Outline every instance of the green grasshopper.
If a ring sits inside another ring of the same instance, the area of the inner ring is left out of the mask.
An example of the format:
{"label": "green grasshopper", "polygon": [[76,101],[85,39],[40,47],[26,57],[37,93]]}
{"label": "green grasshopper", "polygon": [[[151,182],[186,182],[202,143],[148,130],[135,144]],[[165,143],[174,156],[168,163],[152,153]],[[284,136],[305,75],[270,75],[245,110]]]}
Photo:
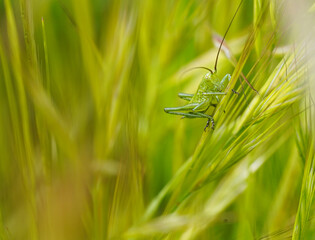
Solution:
{"label": "green grasshopper", "polygon": [[[231,74],[227,74],[221,79],[217,75],[217,64],[220,51],[225,38],[236,15],[243,1],[241,1],[228,27],[220,44],[217,54],[214,67],[214,71],[208,68],[204,67],[196,67],[205,69],[209,71],[202,79],[202,80],[198,87],[197,91],[193,94],[179,93],[178,95],[180,98],[189,102],[188,104],[180,107],[164,108],[164,112],[171,114],[183,116],[183,118],[207,118],[208,120],[206,125],[204,129],[205,131],[209,125],[211,120],[213,130],[215,124],[212,116],[207,114],[206,113],[210,106],[216,107],[219,103],[222,95],[228,94],[224,91],[228,84],[231,78]],[[233,89],[232,92],[236,93]]]}

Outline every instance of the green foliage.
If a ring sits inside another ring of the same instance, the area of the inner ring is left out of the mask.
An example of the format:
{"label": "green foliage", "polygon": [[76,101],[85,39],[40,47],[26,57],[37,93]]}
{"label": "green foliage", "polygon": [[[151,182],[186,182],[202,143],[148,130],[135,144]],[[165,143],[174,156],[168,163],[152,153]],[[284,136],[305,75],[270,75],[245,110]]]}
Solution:
{"label": "green foliage", "polygon": [[[219,43],[238,5],[239,1],[144,1],[32,0],[0,0],[0,108],[1,112],[0,125],[0,239],[233,239],[313,239],[315,235],[313,201],[315,180],[314,175],[315,147],[314,94],[314,3],[306,0],[296,3],[292,0],[244,1],[223,45],[218,64],[218,74],[221,78],[229,73],[233,76],[217,109],[211,109],[216,124],[215,129],[203,131],[207,119],[184,119],[164,113],[164,107],[185,105],[184,101],[176,97],[178,92],[194,93],[205,72],[201,70],[187,71],[191,67],[213,67]],[[254,86],[256,93],[247,82]]]}

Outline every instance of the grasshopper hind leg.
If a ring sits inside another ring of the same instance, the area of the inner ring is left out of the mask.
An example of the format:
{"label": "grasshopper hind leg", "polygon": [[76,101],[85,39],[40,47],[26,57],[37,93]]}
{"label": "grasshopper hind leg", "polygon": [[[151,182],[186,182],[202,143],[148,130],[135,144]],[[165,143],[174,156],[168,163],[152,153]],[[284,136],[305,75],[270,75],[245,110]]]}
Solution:
{"label": "grasshopper hind leg", "polygon": [[193,113],[195,114],[199,117],[201,118],[205,118],[209,119],[207,121],[206,127],[205,125],[204,131],[206,131],[206,130],[209,126],[211,121],[211,127],[214,131],[215,123],[213,117],[211,115],[203,114],[205,113],[195,112],[197,113]]}
{"label": "grasshopper hind leg", "polygon": [[215,123],[214,122],[213,118],[208,118],[207,124],[206,125],[204,129],[205,132],[206,130],[209,126],[210,124],[210,120],[211,122],[211,126],[212,124],[211,128],[214,130]]}
{"label": "grasshopper hind leg", "polygon": [[208,118],[207,123],[204,129],[205,132],[210,125],[210,121],[211,123],[211,127],[214,131],[215,123],[213,117],[209,115],[203,113],[197,112],[189,112],[185,113],[181,112],[174,112],[168,111],[167,113],[171,114],[178,115],[182,116],[182,118]]}
{"label": "grasshopper hind leg", "polygon": [[[214,129],[215,124],[212,116],[204,113],[203,112],[193,111],[192,110],[201,105],[200,104],[194,103],[193,103],[185,106],[172,108],[164,108],[164,111],[169,114],[178,115],[182,116],[182,118],[207,118],[208,120],[206,125],[204,129],[205,132],[208,127],[209,127],[211,121],[211,128]],[[181,111],[186,111],[184,110],[189,110],[186,112],[178,112]]]}

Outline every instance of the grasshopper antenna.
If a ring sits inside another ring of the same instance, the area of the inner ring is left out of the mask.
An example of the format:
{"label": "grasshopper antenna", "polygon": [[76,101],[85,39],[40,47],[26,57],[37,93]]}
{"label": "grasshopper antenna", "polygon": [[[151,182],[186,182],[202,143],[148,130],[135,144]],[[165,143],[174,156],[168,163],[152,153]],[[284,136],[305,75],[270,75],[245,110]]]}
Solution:
{"label": "grasshopper antenna", "polygon": [[217,72],[217,65],[218,59],[222,45],[229,30],[233,22],[235,17],[236,17],[236,15],[240,8],[243,2],[243,0],[241,0],[240,4],[239,4],[237,9],[232,18],[232,20],[231,20],[227,29],[220,44],[217,54],[215,62],[214,71],[215,72]]}
{"label": "grasshopper antenna", "polygon": [[186,70],[181,73],[179,78],[182,78],[185,73],[186,75],[186,73],[196,69],[203,69],[208,70],[212,75],[213,73],[214,72],[210,69],[206,67],[201,67],[203,66],[199,67],[193,67]]}
{"label": "grasshopper antenna", "polygon": [[212,75],[213,73],[214,72],[210,69],[206,67],[201,67],[203,66],[199,67],[194,67],[190,68],[183,72],[183,74],[195,69],[203,69],[208,70]]}

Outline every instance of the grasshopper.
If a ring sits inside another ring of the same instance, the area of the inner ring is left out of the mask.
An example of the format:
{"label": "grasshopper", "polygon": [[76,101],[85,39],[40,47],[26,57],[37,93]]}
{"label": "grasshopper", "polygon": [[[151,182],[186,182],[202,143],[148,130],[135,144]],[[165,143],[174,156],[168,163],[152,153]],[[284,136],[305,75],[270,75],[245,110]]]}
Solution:
{"label": "grasshopper", "polygon": [[[214,71],[208,68],[204,67],[196,67],[201,68],[208,70],[209,72],[205,74],[195,93],[196,94],[192,94],[180,93],[178,95],[180,98],[189,102],[188,104],[180,107],[164,108],[165,112],[170,114],[179,115],[185,118],[208,118],[207,123],[204,129],[205,132],[211,121],[212,125],[212,129],[214,129],[214,121],[213,116],[206,114],[206,113],[210,106],[216,107],[219,103],[222,96],[228,94],[224,91],[227,86],[231,78],[231,74],[226,74],[221,80],[217,75],[217,64],[220,51],[225,38],[236,15],[243,1],[241,0],[227,29],[221,42],[217,53],[214,67]],[[232,92],[236,93],[233,89]]]}

